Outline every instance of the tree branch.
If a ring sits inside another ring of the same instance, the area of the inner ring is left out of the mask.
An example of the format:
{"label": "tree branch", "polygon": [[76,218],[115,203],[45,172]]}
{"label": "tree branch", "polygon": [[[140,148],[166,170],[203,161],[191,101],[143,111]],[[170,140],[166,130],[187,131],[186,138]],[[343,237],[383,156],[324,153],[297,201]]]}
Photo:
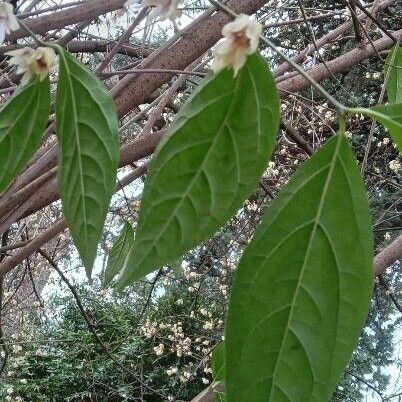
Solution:
{"label": "tree branch", "polygon": [[389,245],[379,253],[378,253],[374,259],[374,271],[376,277],[384,273],[387,268],[402,258],[402,235],[396,239]]}

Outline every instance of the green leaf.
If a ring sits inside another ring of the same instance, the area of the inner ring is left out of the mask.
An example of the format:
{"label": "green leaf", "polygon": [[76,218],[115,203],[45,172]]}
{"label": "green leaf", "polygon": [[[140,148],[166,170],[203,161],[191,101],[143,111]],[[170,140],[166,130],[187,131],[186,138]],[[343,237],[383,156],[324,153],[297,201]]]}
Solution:
{"label": "green leaf", "polygon": [[[212,354],[212,373],[214,382],[224,382],[224,374],[225,360],[224,356],[225,348],[224,342],[221,342],[213,349]],[[216,402],[225,402],[225,397],[223,393],[216,392]]]}
{"label": "green leaf", "polygon": [[386,78],[388,75],[387,87],[388,101],[391,103],[402,103],[402,47],[396,46],[390,51],[386,60],[385,73]]}
{"label": "green leaf", "polygon": [[125,224],[119,236],[113,245],[108,258],[108,261],[104,276],[104,284],[105,286],[109,285],[114,278],[120,271],[123,266],[126,257],[129,250],[134,242],[134,230],[129,222],[125,222]]}
{"label": "green leaf", "polygon": [[235,275],[230,301],[225,335],[226,377],[226,397],[228,402],[281,402],[328,401],[355,347],[368,311],[373,282],[373,243],[369,208],[363,183],[352,152],[343,135],[337,135],[300,168],[290,182],[273,202],[241,260]]}
{"label": "green leaf", "polygon": [[89,277],[92,268],[110,201],[115,189],[117,167],[119,158],[118,122],[112,98],[106,88],[86,67],[64,50],[60,50],[60,69],[56,103],[56,116],[57,132],[60,148],[59,156],[58,181],[65,218]]}
{"label": "green leaf", "polygon": [[39,144],[47,123],[50,110],[50,92],[49,81],[46,77],[44,81],[36,80],[20,88],[16,91],[11,99],[0,111],[0,193],[4,191],[33,155]]}
{"label": "green leaf", "polygon": [[144,191],[135,243],[127,258],[120,281],[121,287],[141,278],[155,269],[176,259],[190,249],[214,234],[238,209],[243,201],[254,190],[272,152],[279,125],[279,100],[275,83],[263,59],[253,54],[235,79],[232,71],[227,69],[205,81],[180,113],[168,136],[162,141],[150,165],[147,183]]}
{"label": "green leaf", "polygon": [[351,109],[352,112],[365,114],[384,126],[389,132],[401,152],[402,152],[402,102],[397,104],[381,105],[376,106],[372,108],[368,109],[363,108]]}

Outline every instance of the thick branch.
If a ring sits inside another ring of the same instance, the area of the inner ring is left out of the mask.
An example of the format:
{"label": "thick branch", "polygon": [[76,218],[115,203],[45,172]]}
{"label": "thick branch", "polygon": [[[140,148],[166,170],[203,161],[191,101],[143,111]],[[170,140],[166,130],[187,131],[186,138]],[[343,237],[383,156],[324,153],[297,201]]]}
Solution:
{"label": "thick branch", "polygon": [[[221,38],[221,29],[231,19],[224,12],[218,12],[206,19],[205,14],[199,17],[185,33],[172,45],[166,48],[155,58],[150,57],[151,61],[145,60],[138,68],[168,69],[183,70],[211,48]],[[173,75],[172,73],[157,74],[144,74],[124,77],[113,90],[119,115],[124,116],[140,104],[145,103],[149,96],[164,83],[168,81]],[[268,2],[268,0],[230,0],[227,5],[238,13],[253,14]]]}
{"label": "thick branch", "polygon": [[[61,29],[67,26],[76,24],[83,21],[96,19],[98,17],[109,12],[117,10],[123,7],[125,0],[92,0],[84,4],[37,18],[28,19],[24,21],[25,23],[34,33],[44,35],[53,30],[57,29]],[[7,41],[14,41],[28,35],[24,29],[20,29],[13,32],[5,38]]]}
{"label": "thick branch", "polygon": [[[328,68],[332,74],[335,74],[349,71],[359,63],[373,56],[382,51],[390,49],[394,43],[389,37],[385,37],[374,42],[373,43],[374,47],[369,45],[365,48],[356,48],[351,51],[346,53],[335,59],[326,62],[326,65],[320,64],[311,68],[308,72],[309,76],[319,83],[330,75]],[[307,79],[300,75],[296,75],[279,83],[278,86],[279,90],[286,93],[281,95],[284,96],[289,93],[295,93],[307,88],[311,85]],[[402,29],[393,34],[397,37],[402,34]]]}
{"label": "thick branch", "polygon": [[378,276],[384,273],[385,270],[390,266],[401,259],[402,259],[402,235],[401,235],[389,245],[379,253],[378,253],[374,259],[374,268],[375,276]]}
{"label": "thick branch", "polygon": [[53,239],[58,234],[65,230],[66,226],[64,219],[56,222],[53,226],[40,234],[24,247],[23,247],[14,255],[4,260],[0,265],[0,278],[19,264],[25,259],[35,252],[45,244]]}
{"label": "thick branch", "polygon": [[[38,250],[48,242],[50,241],[60,233],[65,230],[67,226],[64,220],[59,220],[50,228],[39,235],[24,246],[21,247],[16,254],[4,260],[0,265],[0,280],[7,273],[22,262],[25,259]],[[118,191],[122,188],[128,185],[141,176],[146,173],[147,165],[145,164],[132,171],[131,173],[124,177],[116,187],[116,191]]]}

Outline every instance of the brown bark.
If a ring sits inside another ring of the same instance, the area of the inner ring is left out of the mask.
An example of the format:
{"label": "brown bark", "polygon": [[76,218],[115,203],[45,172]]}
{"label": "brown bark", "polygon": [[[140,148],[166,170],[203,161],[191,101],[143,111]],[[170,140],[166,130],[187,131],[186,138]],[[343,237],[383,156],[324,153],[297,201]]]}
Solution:
{"label": "brown bark", "polygon": [[[52,30],[59,29],[85,21],[95,19],[100,16],[109,12],[117,10],[123,7],[125,0],[93,0],[83,4],[40,17],[28,19],[24,20],[25,24],[36,34],[44,35]],[[21,38],[28,36],[25,30],[21,28],[21,29],[15,31],[6,37],[6,40],[13,42]]]}

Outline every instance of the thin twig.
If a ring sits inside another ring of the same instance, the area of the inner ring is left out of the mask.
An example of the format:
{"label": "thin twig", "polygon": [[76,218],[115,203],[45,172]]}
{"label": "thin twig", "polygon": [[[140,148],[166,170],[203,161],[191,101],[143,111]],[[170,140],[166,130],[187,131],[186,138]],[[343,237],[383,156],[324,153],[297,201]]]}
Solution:
{"label": "thin twig", "polygon": [[[136,380],[141,383],[141,378],[135,373],[130,370],[126,367],[111,353],[106,345],[100,337],[97,332],[96,327],[91,319],[87,313],[78,293],[75,288],[64,274],[50,255],[45,251],[41,249],[38,249],[38,253],[47,260],[54,269],[71,292],[74,298],[82,316],[87,326],[93,337],[98,344],[108,357],[120,368],[125,372]],[[150,391],[156,393],[160,395],[158,391],[146,384],[142,384]]]}
{"label": "thin twig", "polygon": [[[347,108],[339,102],[331,95],[316,81],[308,74],[295,62],[290,58],[283,52],[272,42],[267,38],[262,35],[260,37],[261,41],[288,63],[301,75],[329,101],[341,115],[346,112]],[[231,9],[220,2],[216,0],[208,0],[214,5],[215,5],[224,11],[229,15],[235,18],[237,17],[237,14]]]}

